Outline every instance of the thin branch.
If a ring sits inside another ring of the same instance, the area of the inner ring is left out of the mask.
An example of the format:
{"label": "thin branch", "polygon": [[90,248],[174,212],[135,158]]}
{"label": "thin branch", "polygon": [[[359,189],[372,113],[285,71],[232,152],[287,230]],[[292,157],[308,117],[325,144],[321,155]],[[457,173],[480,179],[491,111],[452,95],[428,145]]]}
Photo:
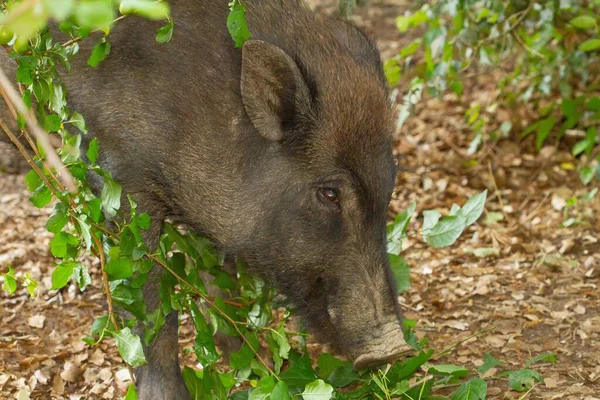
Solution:
{"label": "thin branch", "polygon": [[234,320],[205,295],[171,269],[164,261],[155,255],[148,254],[148,257],[168,272],[179,281],[179,283],[184,285],[189,288],[212,308],[214,309],[231,324],[242,339],[248,346],[258,359],[265,367],[270,374],[277,377],[273,370],[268,366],[257,351],[243,334],[238,327],[238,322]]}
{"label": "thin branch", "polygon": [[[82,36],[78,36],[69,40],[61,45],[63,48],[78,42],[84,39]],[[121,15],[112,21],[112,25],[113,24],[127,17],[127,15]],[[91,34],[103,31],[101,29],[97,29],[93,31],[92,30]]]}
{"label": "thin branch", "polygon": [[[110,289],[108,276],[105,270],[106,262],[105,256],[102,244],[96,235],[92,230],[90,233],[96,247],[97,255],[100,259],[102,279],[103,283],[106,300],[107,302],[109,319],[110,319],[117,333],[120,332],[120,328],[115,317],[113,304]],[[132,380],[135,382],[135,376],[132,368],[127,362],[127,366]]]}
{"label": "thin branch", "polygon": [[29,129],[33,135],[38,141],[46,153],[45,166],[50,171],[54,168],[57,173],[59,178],[72,193],[77,193],[77,188],[74,179],[64,165],[50,143],[48,134],[39,126],[36,119],[27,107],[18,93],[12,85],[9,79],[2,68],[0,68],[0,87],[4,92],[9,101],[24,118]]}

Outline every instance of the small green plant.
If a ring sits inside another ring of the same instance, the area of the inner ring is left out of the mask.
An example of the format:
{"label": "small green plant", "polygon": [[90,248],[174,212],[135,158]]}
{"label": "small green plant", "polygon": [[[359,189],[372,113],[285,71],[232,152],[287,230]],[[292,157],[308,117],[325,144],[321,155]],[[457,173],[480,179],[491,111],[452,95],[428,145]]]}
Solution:
{"label": "small green plant", "polygon": [[[402,48],[396,56],[386,61],[384,67],[388,81],[395,86],[405,75],[414,76],[403,102],[398,122],[401,127],[416,102],[411,93],[418,89],[419,95],[424,88],[431,96],[453,91],[458,97],[463,96],[466,82],[475,66],[493,76],[499,76],[497,83],[498,95],[491,98],[486,108],[492,116],[499,105],[515,110],[525,104],[539,116],[521,132],[517,139],[521,140],[531,135],[535,136],[534,144],[537,151],[552,139],[558,144],[567,134],[578,135],[582,138],[572,146],[572,154],[580,159],[579,172],[580,180],[585,186],[600,176],[599,137],[597,127],[600,120],[600,106],[598,62],[600,52],[599,19],[600,4],[596,1],[526,2],[507,0],[464,1],[440,0],[422,4],[419,9],[396,18],[396,25],[401,34],[410,30],[418,30],[417,38]],[[473,138],[467,153],[472,156],[485,143],[508,137],[511,132],[520,133],[519,119],[504,121],[498,128],[482,117],[480,104],[466,110],[466,118],[473,132]]]}

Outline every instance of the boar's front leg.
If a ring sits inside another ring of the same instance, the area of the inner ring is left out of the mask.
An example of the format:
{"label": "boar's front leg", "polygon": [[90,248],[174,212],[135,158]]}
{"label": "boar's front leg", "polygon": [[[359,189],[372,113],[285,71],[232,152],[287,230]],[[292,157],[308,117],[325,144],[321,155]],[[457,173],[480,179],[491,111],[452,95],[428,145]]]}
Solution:
{"label": "boar's front leg", "polygon": [[[183,379],[178,359],[178,312],[172,312],[165,319],[164,325],[150,346],[144,347],[144,353],[148,364],[136,369],[135,374],[137,383],[138,399],[143,400],[186,400],[190,398]],[[161,206],[152,201],[145,202],[142,195],[133,195],[140,212],[147,212],[151,217],[152,221],[150,229],[143,232],[145,244],[149,249],[154,250],[158,247],[163,221],[164,223],[165,214]],[[159,290],[161,277],[164,272],[160,266],[155,266],[150,273],[147,281],[143,289],[148,314],[160,306]],[[143,328],[138,333],[143,337]],[[128,201],[122,204],[128,206]]]}

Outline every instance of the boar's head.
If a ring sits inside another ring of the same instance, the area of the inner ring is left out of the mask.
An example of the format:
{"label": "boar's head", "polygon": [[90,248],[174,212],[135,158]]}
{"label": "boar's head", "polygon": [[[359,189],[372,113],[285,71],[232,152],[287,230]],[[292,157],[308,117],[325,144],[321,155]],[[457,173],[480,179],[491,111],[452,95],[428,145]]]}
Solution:
{"label": "boar's head", "polygon": [[268,277],[293,304],[320,338],[330,342],[354,359],[357,369],[391,361],[410,349],[404,340],[396,291],[386,252],[386,216],[395,181],[396,168],[392,150],[392,113],[377,51],[372,42],[359,30],[346,22],[331,21],[321,24],[317,34],[297,33],[293,44],[281,44],[260,36],[245,43],[242,50],[241,95],[246,113],[261,145],[253,153],[253,168],[244,179],[250,185],[241,218],[250,219],[253,229],[246,239],[243,254]]}

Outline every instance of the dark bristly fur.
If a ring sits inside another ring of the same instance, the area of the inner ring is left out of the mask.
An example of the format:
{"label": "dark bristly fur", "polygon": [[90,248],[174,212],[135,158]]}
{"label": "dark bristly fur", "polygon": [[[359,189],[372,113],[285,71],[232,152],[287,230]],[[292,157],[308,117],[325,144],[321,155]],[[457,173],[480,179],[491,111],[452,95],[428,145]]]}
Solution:
{"label": "dark bristly fur", "polygon": [[[151,247],[157,245],[163,219],[170,216],[211,238],[230,253],[246,258],[254,269],[269,279],[295,306],[321,338],[344,350],[361,367],[383,362],[405,351],[395,290],[386,255],[386,213],[394,182],[395,169],[391,143],[391,114],[378,53],[373,42],[361,31],[346,21],[322,21],[298,0],[246,0],[247,18],[253,37],[242,49],[235,49],[225,26],[228,11],[226,0],[171,0],[175,29],[172,42],[162,46],[154,41],[154,33],[159,24],[131,16],[118,23],[111,34],[112,53],[96,70],[84,65],[93,41],[86,41],[70,75],[64,73],[70,107],[86,116],[89,130],[100,142],[100,164],[111,172],[144,211],[150,214],[154,223],[145,237]],[[171,315],[159,337],[146,352],[148,364],[137,371],[140,399],[188,399],[177,361],[177,315]],[[144,294],[150,310],[159,304],[156,278],[147,283]],[[319,188],[337,188],[340,207],[319,195]]]}

